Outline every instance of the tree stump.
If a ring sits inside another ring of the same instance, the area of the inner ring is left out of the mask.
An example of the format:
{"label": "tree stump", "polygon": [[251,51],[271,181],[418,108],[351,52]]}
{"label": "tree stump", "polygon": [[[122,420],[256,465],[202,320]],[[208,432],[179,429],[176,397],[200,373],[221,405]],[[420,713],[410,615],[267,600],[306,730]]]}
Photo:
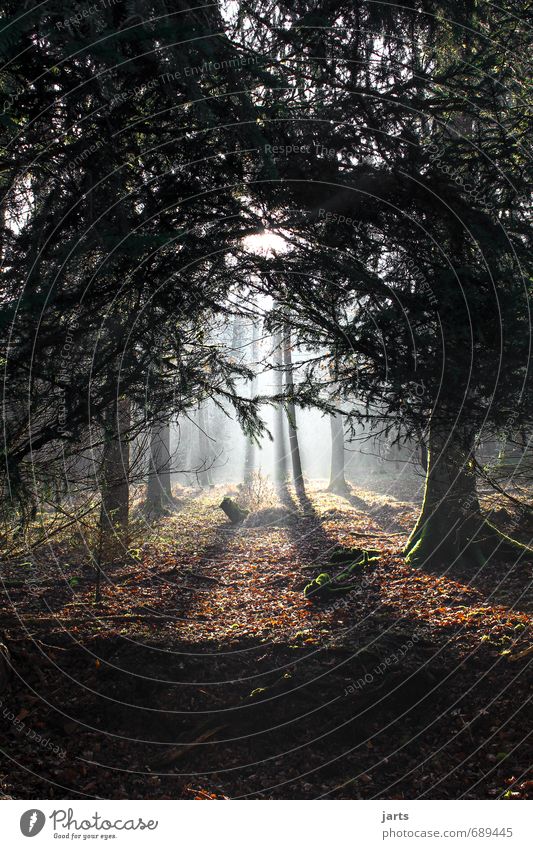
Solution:
{"label": "tree stump", "polygon": [[228,497],[225,497],[220,505],[220,509],[222,509],[233,525],[241,524],[249,514],[249,510],[244,510],[232,499]]}

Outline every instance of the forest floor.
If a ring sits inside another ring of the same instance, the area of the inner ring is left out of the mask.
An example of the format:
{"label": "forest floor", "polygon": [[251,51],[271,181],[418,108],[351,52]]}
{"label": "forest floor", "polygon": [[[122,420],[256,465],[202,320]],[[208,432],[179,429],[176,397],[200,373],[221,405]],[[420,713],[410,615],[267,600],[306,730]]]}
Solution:
{"label": "forest floor", "polygon": [[[160,799],[289,798],[531,798],[531,664],[533,660],[531,563],[506,564],[495,560],[479,572],[431,574],[406,566],[400,552],[416,517],[417,504],[401,492],[367,481],[347,498],[331,495],[314,483],[303,505],[291,493],[292,519],[257,527],[232,527],[218,506],[230,487],[218,486],[204,493],[181,490],[179,510],[153,526],[127,558],[106,569],[100,604],[94,602],[94,571],[83,562],[82,540],[59,543],[35,553],[35,561],[6,564],[0,618],[13,669],[10,686],[0,693],[0,791],[7,798],[155,798]],[[363,567],[351,592],[322,603],[306,600],[302,591],[338,546],[380,548],[380,560]],[[38,568],[39,579],[29,593],[27,571]]]}

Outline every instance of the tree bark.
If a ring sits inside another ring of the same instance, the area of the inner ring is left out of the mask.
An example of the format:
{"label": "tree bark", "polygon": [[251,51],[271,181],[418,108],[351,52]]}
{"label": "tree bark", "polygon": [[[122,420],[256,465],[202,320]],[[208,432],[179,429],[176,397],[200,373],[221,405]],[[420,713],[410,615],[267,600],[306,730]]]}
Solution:
{"label": "tree bark", "polygon": [[342,496],[349,493],[349,488],[345,478],[345,459],[344,436],[344,420],[341,414],[335,413],[330,416],[331,438],[331,462],[330,479],[328,487],[328,491]]}
{"label": "tree bark", "polygon": [[428,443],[426,481],[422,507],[418,520],[408,541],[405,551],[408,561],[416,565],[433,567],[446,565],[451,566],[469,553],[477,558],[478,553],[475,549],[474,540],[480,524],[481,514],[475,483],[475,474],[471,464],[471,451],[472,441],[468,434],[459,434],[453,430],[448,433],[441,427],[431,426]]}
{"label": "tree bark", "polygon": [[207,412],[204,404],[199,406],[198,415],[198,433],[200,457],[200,469],[197,474],[198,480],[201,487],[213,487],[213,482],[211,472],[211,468],[213,460],[209,439],[207,434],[208,420]]}
{"label": "tree bark", "polygon": [[[274,475],[275,481],[278,487],[286,485],[287,479],[287,455],[285,431],[285,417],[283,407],[280,402],[275,408],[274,419]],[[274,374],[275,378],[274,393],[280,397],[283,392],[283,368],[282,333],[276,333],[273,338],[274,344],[274,349],[273,362],[275,367]]]}
{"label": "tree bark", "polygon": [[296,409],[294,401],[294,385],[293,370],[291,348],[291,334],[289,328],[285,326],[283,336],[283,351],[285,370],[285,378],[287,393],[287,410],[289,441],[293,473],[294,484],[297,492],[303,494],[305,491],[297,429],[296,416]]}
{"label": "tree bark", "polygon": [[[226,415],[218,410],[214,410],[216,418],[214,429],[216,436],[217,453],[222,465],[227,467],[230,460],[233,447],[231,444],[231,431],[228,426],[231,420],[231,416]],[[241,363],[243,359],[243,320],[241,316],[235,315],[233,321],[233,325],[231,331],[231,338],[228,342],[230,355],[237,363]],[[236,380],[236,386],[240,388],[241,380],[240,378]],[[212,485],[211,482],[206,485]]]}
{"label": "tree bark", "polygon": [[477,493],[475,467],[473,461],[474,434],[466,429],[458,427],[449,430],[437,425],[430,425],[426,480],[423,504],[418,520],[411,534],[404,551],[407,561],[418,567],[440,570],[460,566],[473,571],[482,567],[490,556],[517,556],[526,552],[527,548],[503,534],[490,524],[482,514]]}
{"label": "tree bark", "polygon": [[418,428],[418,436],[417,434],[419,453],[419,462],[421,466],[424,473],[427,473],[428,467],[428,449],[425,437],[423,433],[422,428]]}
{"label": "tree bark", "polygon": [[192,483],[191,476],[191,469],[193,464],[192,447],[192,438],[195,432],[195,429],[188,416],[185,415],[178,418],[177,423],[177,430],[178,440],[176,452],[177,464],[179,470],[180,476],[184,476],[187,484]]}
{"label": "tree bark", "polygon": [[225,497],[219,506],[225,513],[233,524],[236,525],[241,524],[249,514],[249,510],[244,510],[232,499],[228,497]]}
{"label": "tree bark", "polygon": [[169,422],[157,422],[152,425],[150,444],[149,469],[145,509],[149,515],[155,516],[167,514],[172,507],[171,474],[170,427]]}
{"label": "tree bark", "polygon": [[129,398],[119,398],[116,404],[106,410],[105,419],[101,493],[102,497],[101,516],[101,529],[103,536],[103,554],[104,558],[113,553],[111,549],[124,546],[127,535],[129,512],[129,444],[124,438],[124,434],[129,430],[131,423],[131,408]]}
{"label": "tree bark", "polygon": [[[256,445],[254,440],[248,437],[246,441],[244,465],[244,475],[243,480],[245,485],[250,482],[255,470],[255,463]],[[252,365],[255,366],[258,355],[258,331],[256,323],[253,321],[252,330],[252,348],[251,355]],[[255,372],[250,384],[250,398],[253,399],[257,390],[257,377]]]}

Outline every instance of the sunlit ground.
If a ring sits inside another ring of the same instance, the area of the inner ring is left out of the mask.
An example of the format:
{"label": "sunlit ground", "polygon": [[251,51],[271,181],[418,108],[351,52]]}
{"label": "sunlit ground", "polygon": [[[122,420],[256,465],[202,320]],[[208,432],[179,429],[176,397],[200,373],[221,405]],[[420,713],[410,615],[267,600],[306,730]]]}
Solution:
{"label": "sunlit ground", "polygon": [[[96,619],[112,614],[118,603],[125,620],[124,628],[136,628],[134,618],[155,610],[163,617],[158,626],[184,639],[231,640],[244,635],[265,640],[294,639],[304,628],[307,642],[320,643],[325,627],[334,625],[339,613],[307,602],[301,593],[306,582],[324,569],[332,546],[380,548],[382,560],[368,584],[352,594],[343,607],[342,626],[346,627],[370,605],[365,615],[389,618],[407,615],[414,626],[460,627],[464,634],[483,625],[485,647],[506,651],[527,649],[530,601],[520,588],[532,567],[522,565],[523,574],[513,573],[507,582],[503,565],[500,581],[484,581],[484,575],[473,576],[471,585],[448,574],[438,576],[406,566],[400,553],[418,510],[415,504],[352,486],[349,498],[326,493],[324,481],[307,483],[310,506],[299,508],[294,490],[288,489],[294,508],[302,517],[290,527],[231,528],[219,505],[226,492],[239,500],[240,489],[222,484],[204,492],[178,487],[174,489],[182,509],[151,527],[141,522],[122,561],[104,569],[103,599],[97,611],[93,603],[93,563],[78,538],[56,544],[55,551],[41,554],[46,586],[29,599],[14,590],[13,599],[18,615],[65,617],[94,625]],[[214,579],[211,585],[198,592],[189,578],[197,573]],[[267,508],[280,503],[271,488],[261,494]],[[187,597],[186,610],[179,607]]]}

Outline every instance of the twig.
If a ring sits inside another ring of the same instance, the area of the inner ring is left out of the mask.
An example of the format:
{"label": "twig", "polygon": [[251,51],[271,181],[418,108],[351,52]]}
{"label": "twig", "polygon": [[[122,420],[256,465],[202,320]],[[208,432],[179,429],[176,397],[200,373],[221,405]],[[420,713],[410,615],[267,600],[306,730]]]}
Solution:
{"label": "twig", "polygon": [[533,508],[529,506],[503,489],[497,482],[493,480],[475,458],[473,458],[475,466],[480,472],[481,474],[490,485],[494,489],[514,503],[521,507],[523,509],[529,512],[533,512]]}
{"label": "twig", "polygon": [[[81,516],[73,518],[71,521],[46,534],[34,543],[28,546],[26,550],[32,550],[49,541],[52,537],[61,532],[75,523],[80,521],[81,518],[101,505],[94,505],[82,513]],[[4,557],[8,557],[17,552],[17,547],[13,547],[4,554]]]}

